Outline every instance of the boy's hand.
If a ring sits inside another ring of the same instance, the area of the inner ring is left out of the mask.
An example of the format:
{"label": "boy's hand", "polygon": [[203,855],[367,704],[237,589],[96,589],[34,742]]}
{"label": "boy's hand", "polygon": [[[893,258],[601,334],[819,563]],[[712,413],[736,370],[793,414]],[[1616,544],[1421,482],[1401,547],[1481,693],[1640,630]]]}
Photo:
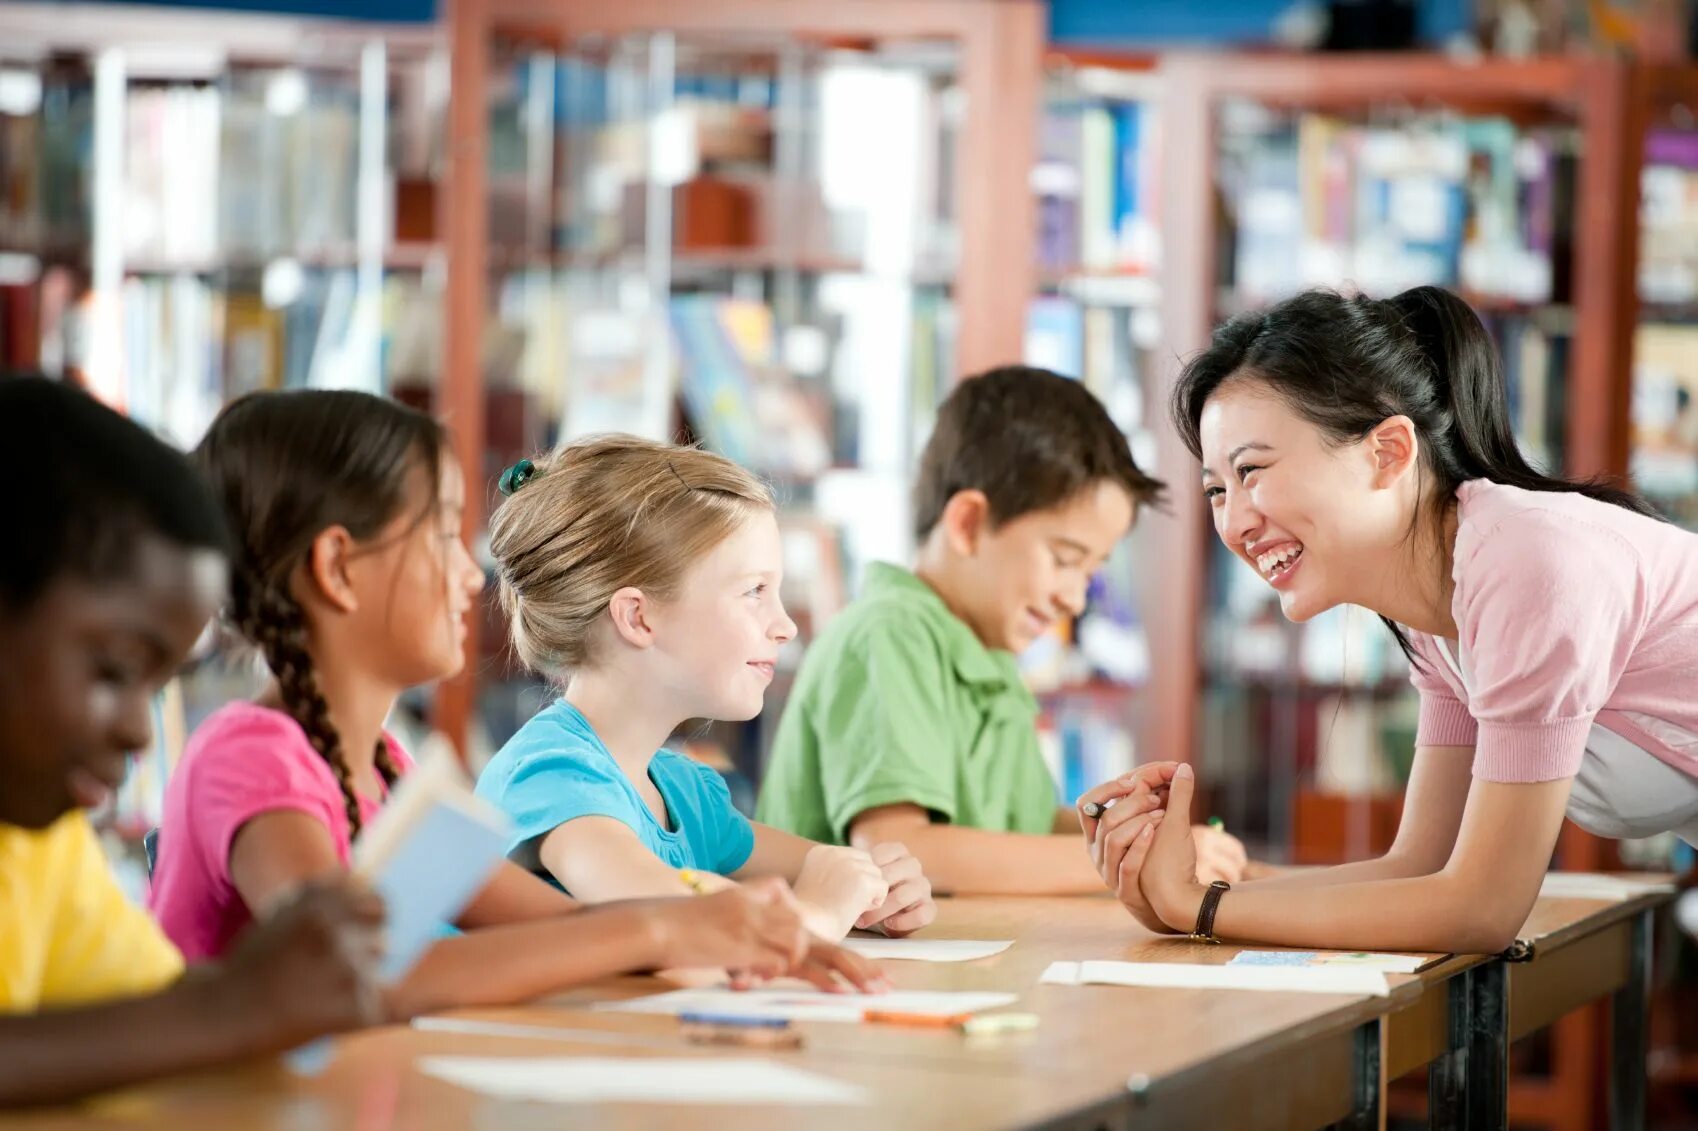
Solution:
{"label": "boy's hand", "polygon": [[1247,853],[1239,840],[1221,829],[1206,825],[1197,825],[1192,828],[1193,844],[1197,860],[1197,879],[1205,885],[1217,879],[1236,884],[1245,877],[1248,863]]}
{"label": "boy's hand", "polygon": [[239,1006],[275,1019],[280,1043],[297,1043],[326,1034],[402,1019],[386,1017],[383,990],[376,973],[384,952],[383,928],[386,915],[381,897],[360,880],[344,875],[307,884],[268,918],[248,931],[222,972],[243,999]]}
{"label": "boy's hand", "polygon": [[816,845],[807,854],[794,886],[795,898],[820,911],[824,920],[813,924],[815,931],[832,941],[843,936],[864,913],[881,905],[888,894],[889,885],[879,865],[866,853],[854,848]]}
{"label": "boy's hand", "polygon": [[889,890],[881,904],[866,911],[854,923],[858,929],[878,929],[891,938],[906,936],[928,925],[935,919],[936,909],[930,882],[924,875],[919,861],[900,843],[888,842],[875,845],[870,849],[870,858],[879,868]]}

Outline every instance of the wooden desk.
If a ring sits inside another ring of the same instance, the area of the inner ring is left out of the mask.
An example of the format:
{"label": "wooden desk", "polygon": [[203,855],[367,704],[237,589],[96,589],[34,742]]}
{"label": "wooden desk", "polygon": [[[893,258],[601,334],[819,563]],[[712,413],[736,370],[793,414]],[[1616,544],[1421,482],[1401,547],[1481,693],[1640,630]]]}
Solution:
{"label": "wooden desk", "polygon": [[297,1078],[272,1062],[132,1089],[78,1109],[0,1121],[7,1130],[50,1131],[73,1127],[306,1131],[349,1127],[357,1131],[551,1128],[622,1129],[721,1125],[747,1131],[1050,1127],[1079,1131],[1134,1127],[1310,1128],[1336,1122],[1371,1128],[1381,1123],[1383,1016],[1421,1000],[1422,981],[1405,978],[1389,998],[1037,985],[1041,972],[1053,960],[1226,961],[1236,950],[1148,936],[1107,898],[944,900],[933,936],[1017,939],[1015,946],[997,958],[969,964],[890,963],[887,968],[902,989],[1014,990],[1043,1021],[1036,1032],[972,1042],[955,1033],[882,1026],[807,1024],[807,1049],[760,1055],[867,1088],[867,1106],[686,1108],[635,1104],[561,1107],[513,1102],[474,1094],[418,1073],[414,1063],[421,1054],[632,1057],[720,1057],[739,1054],[683,1044],[672,1018],[587,1012],[590,1002],[659,991],[653,979],[621,979],[522,1009],[467,1012],[462,1017],[602,1032],[624,1043],[504,1038],[392,1028],[339,1040],[333,1064],[319,1077]]}
{"label": "wooden desk", "polygon": [[1541,897],[1515,945],[1502,956],[1452,956],[1418,974],[1423,993],[1416,1002],[1389,1015],[1386,1025],[1386,1074],[1391,1080],[1429,1064],[1429,1120],[1432,1127],[1502,1128],[1508,1125],[1508,1048],[1513,1041],[1544,1028],[1580,1007],[1608,996],[1612,1004],[1611,1127],[1642,1128],[1645,1108],[1646,1030],[1652,924],[1655,909],[1673,899],[1673,892],[1651,892],[1621,902]]}

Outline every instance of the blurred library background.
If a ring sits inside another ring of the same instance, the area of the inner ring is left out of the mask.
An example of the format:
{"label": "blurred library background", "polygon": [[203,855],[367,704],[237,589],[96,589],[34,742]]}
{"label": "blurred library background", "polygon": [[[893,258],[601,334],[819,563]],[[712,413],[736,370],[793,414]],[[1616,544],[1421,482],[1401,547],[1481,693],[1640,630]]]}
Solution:
{"label": "blurred library background", "polygon": [[[475,484],[467,524],[478,554],[498,469],[557,440],[612,430],[697,441],[762,473],[782,497],[787,605],[803,630],[785,665],[855,592],[868,561],[908,559],[910,475],[938,402],[962,375],[1021,359],[1080,379],[1106,403],[1144,465],[1182,485],[1191,473],[1162,409],[1178,365],[1223,317],[1318,284],[1381,294],[1432,283],[1461,292],[1492,327],[1505,363],[1522,447],[1546,469],[1631,478],[1673,521],[1698,527],[1698,8],[1691,0],[1050,0],[251,0],[230,6],[0,3],[0,370],[39,368],[76,382],[187,447],[226,400],[256,388],[349,387],[384,393],[441,415]],[[1148,516],[1094,583],[1087,612],[1022,656],[1061,800],[1144,759],[1194,760],[1216,811],[1264,859],[1311,864],[1356,860],[1389,847],[1413,750],[1416,708],[1403,657],[1373,615],[1343,608],[1302,626],[1285,622],[1270,589],[1221,548],[1184,489],[1169,513]],[[514,667],[491,602],[466,677],[416,695],[404,725],[480,764],[550,693]],[[1698,1127],[1698,905],[1684,901],[1658,936],[1651,1074],[1654,1125]],[[1588,1009],[1516,1047],[1510,1112],[1518,1126],[1597,1126],[1608,1055],[1603,1015]],[[117,860],[132,860],[188,726],[259,679],[253,668],[204,654],[159,701],[158,739],[104,823]],[[749,806],[786,692],[782,671],[760,720],[679,735],[691,753],[720,767]],[[1570,869],[1693,872],[1692,852],[1671,837],[1609,845],[1567,828],[1557,862]],[[1392,1089],[1393,1115],[1420,1120],[1427,1091],[1409,1080]]]}

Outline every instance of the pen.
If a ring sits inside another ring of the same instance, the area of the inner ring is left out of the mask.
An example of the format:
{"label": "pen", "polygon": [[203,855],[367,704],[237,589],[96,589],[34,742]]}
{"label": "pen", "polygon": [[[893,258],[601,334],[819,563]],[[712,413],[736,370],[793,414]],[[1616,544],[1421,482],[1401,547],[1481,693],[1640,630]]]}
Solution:
{"label": "pen", "polygon": [[785,1029],[792,1023],[788,1019],[745,1014],[727,1013],[686,1012],[679,1014],[680,1022],[685,1023],[756,1028]]}
{"label": "pen", "polygon": [[946,1015],[920,1014],[891,1011],[867,1010],[863,1015],[863,1020],[867,1022],[927,1028],[952,1028],[963,1024],[972,1018],[972,1013]]}

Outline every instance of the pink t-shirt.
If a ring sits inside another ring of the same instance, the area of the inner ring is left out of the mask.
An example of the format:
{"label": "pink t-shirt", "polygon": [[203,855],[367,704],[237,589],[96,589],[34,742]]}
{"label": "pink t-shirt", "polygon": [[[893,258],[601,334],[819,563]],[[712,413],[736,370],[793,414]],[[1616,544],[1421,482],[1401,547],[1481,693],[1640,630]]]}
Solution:
{"label": "pink t-shirt", "polygon": [[1409,633],[1426,670],[1411,674],[1421,699],[1417,744],[1475,746],[1474,777],[1494,782],[1540,782],[1577,775],[1594,725],[1692,777],[1698,778],[1698,534],[1578,494],[1531,492],[1485,481],[1469,481],[1458,488],[1459,525],[1455,549],[1453,615],[1460,633],[1455,650],[1425,633]]}
{"label": "pink t-shirt", "polygon": [[[350,862],[350,836],[344,798],[335,774],[311,745],[301,727],[286,713],[247,702],[235,702],[216,711],[193,733],[167,786],[149,906],[166,934],[190,962],[220,957],[252,917],[232,882],[229,869],[230,852],[236,833],[253,817],[270,811],[293,810],[308,814],[328,828],[342,864]],[[405,774],[413,761],[388,732],[384,736],[396,769]],[[362,824],[369,824],[382,803],[362,796],[359,800]]]}

